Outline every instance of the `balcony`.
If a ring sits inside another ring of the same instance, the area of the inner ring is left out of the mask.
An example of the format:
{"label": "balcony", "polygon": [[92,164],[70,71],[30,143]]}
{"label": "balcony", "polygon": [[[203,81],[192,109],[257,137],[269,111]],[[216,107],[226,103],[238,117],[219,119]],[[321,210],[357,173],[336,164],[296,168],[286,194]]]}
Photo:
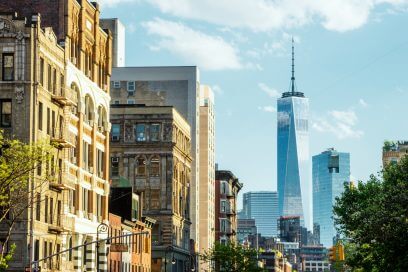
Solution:
{"label": "balcony", "polygon": [[60,192],[66,188],[62,182],[62,172],[57,172],[59,173],[51,173],[49,181],[49,189],[58,192]]}
{"label": "balcony", "polygon": [[68,232],[73,230],[75,225],[74,219],[73,217],[69,217],[65,215],[57,215],[56,222],[53,223],[48,225],[48,232],[54,234],[60,234],[63,232]]}
{"label": "balcony", "polygon": [[51,143],[55,145],[56,147],[60,149],[65,148],[75,147],[75,135],[72,134],[67,131],[63,125],[62,127],[53,129],[50,139]]}
{"label": "balcony", "polygon": [[64,106],[76,105],[77,103],[77,99],[76,94],[73,90],[68,88],[63,87],[55,90],[52,95],[52,100],[59,104],[59,105]]}

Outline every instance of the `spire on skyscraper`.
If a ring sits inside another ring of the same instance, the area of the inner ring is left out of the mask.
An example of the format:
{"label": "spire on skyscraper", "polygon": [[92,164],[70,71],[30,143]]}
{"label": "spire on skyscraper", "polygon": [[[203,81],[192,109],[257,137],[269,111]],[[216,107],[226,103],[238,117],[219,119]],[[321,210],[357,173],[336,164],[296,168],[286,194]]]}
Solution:
{"label": "spire on skyscraper", "polygon": [[293,96],[295,92],[295,83],[294,66],[294,40],[292,35],[292,69],[291,86],[291,90]]}

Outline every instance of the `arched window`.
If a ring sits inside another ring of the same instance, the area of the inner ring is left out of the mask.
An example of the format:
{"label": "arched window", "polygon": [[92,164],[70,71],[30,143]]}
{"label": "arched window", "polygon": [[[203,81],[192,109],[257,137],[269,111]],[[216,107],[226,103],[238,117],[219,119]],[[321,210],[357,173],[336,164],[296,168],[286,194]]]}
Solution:
{"label": "arched window", "polygon": [[141,157],[137,159],[137,175],[140,176],[145,176],[146,174],[146,160],[143,158]]}
{"label": "arched window", "polygon": [[98,131],[103,132],[104,132],[105,125],[107,122],[107,116],[105,108],[103,106],[99,106],[98,109]]}
{"label": "arched window", "polygon": [[93,125],[94,115],[93,113],[94,109],[93,102],[90,96],[88,94],[85,98],[85,112],[84,121],[88,124],[92,126]]}
{"label": "arched window", "polygon": [[80,98],[79,97],[79,90],[78,86],[74,83],[72,83],[70,87],[71,90],[70,99],[73,103],[71,110],[74,115],[77,115],[78,113],[78,102]]}
{"label": "arched window", "polygon": [[160,161],[159,157],[156,156],[152,158],[150,162],[150,176],[159,176],[160,174]]}

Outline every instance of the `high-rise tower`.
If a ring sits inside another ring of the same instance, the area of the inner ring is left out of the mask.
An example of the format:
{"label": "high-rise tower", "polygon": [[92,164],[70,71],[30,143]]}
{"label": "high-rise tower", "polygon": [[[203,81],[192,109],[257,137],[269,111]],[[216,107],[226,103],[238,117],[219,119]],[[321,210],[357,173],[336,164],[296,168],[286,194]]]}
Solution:
{"label": "high-rise tower", "polygon": [[311,198],[312,191],[309,176],[309,144],[308,121],[309,104],[303,93],[296,90],[294,70],[294,47],[292,38],[292,72],[290,88],[289,92],[284,92],[277,102],[278,113],[277,116],[277,136],[278,188],[279,210],[281,216],[300,216],[302,222],[310,229],[312,215]]}
{"label": "high-rise tower", "polygon": [[350,180],[350,153],[339,152],[332,148],[312,157],[313,166],[313,222],[320,225],[320,241],[325,247],[329,247],[333,245],[333,240],[337,234],[334,225],[332,208],[335,202],[335,197],[340,196],[344,189],[344,183]]}

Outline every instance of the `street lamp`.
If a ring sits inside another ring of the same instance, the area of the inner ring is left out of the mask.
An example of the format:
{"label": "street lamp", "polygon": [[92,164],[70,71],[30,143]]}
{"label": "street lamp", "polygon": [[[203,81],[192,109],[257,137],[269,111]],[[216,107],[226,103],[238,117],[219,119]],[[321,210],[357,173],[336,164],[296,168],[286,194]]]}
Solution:
{"label": "street lamp", "polygon": [[[167,272],[167,254],[168,252],[173,250],[173,247],[172,246],[168,246],[167,248],[166,246],[165,253],[165,272]],[[176,264],[176,261],[174,257],[174,252],[172,252],[172,257],[171,264],[174,265]],[[172,272],[173,270],[173,265],[171,270]]]}
{"label": "street lamp", "polygon": [[[102,223],[99,224],[97,228],[96,247],[96,271],[99,272],[99,246],[100,248],[99,239],[99,234],[106,233],[110,234],[108,233],[109,229],[108,225],[102,222]],[[109,244],[109,240],[107,240],[106,244]]]}

